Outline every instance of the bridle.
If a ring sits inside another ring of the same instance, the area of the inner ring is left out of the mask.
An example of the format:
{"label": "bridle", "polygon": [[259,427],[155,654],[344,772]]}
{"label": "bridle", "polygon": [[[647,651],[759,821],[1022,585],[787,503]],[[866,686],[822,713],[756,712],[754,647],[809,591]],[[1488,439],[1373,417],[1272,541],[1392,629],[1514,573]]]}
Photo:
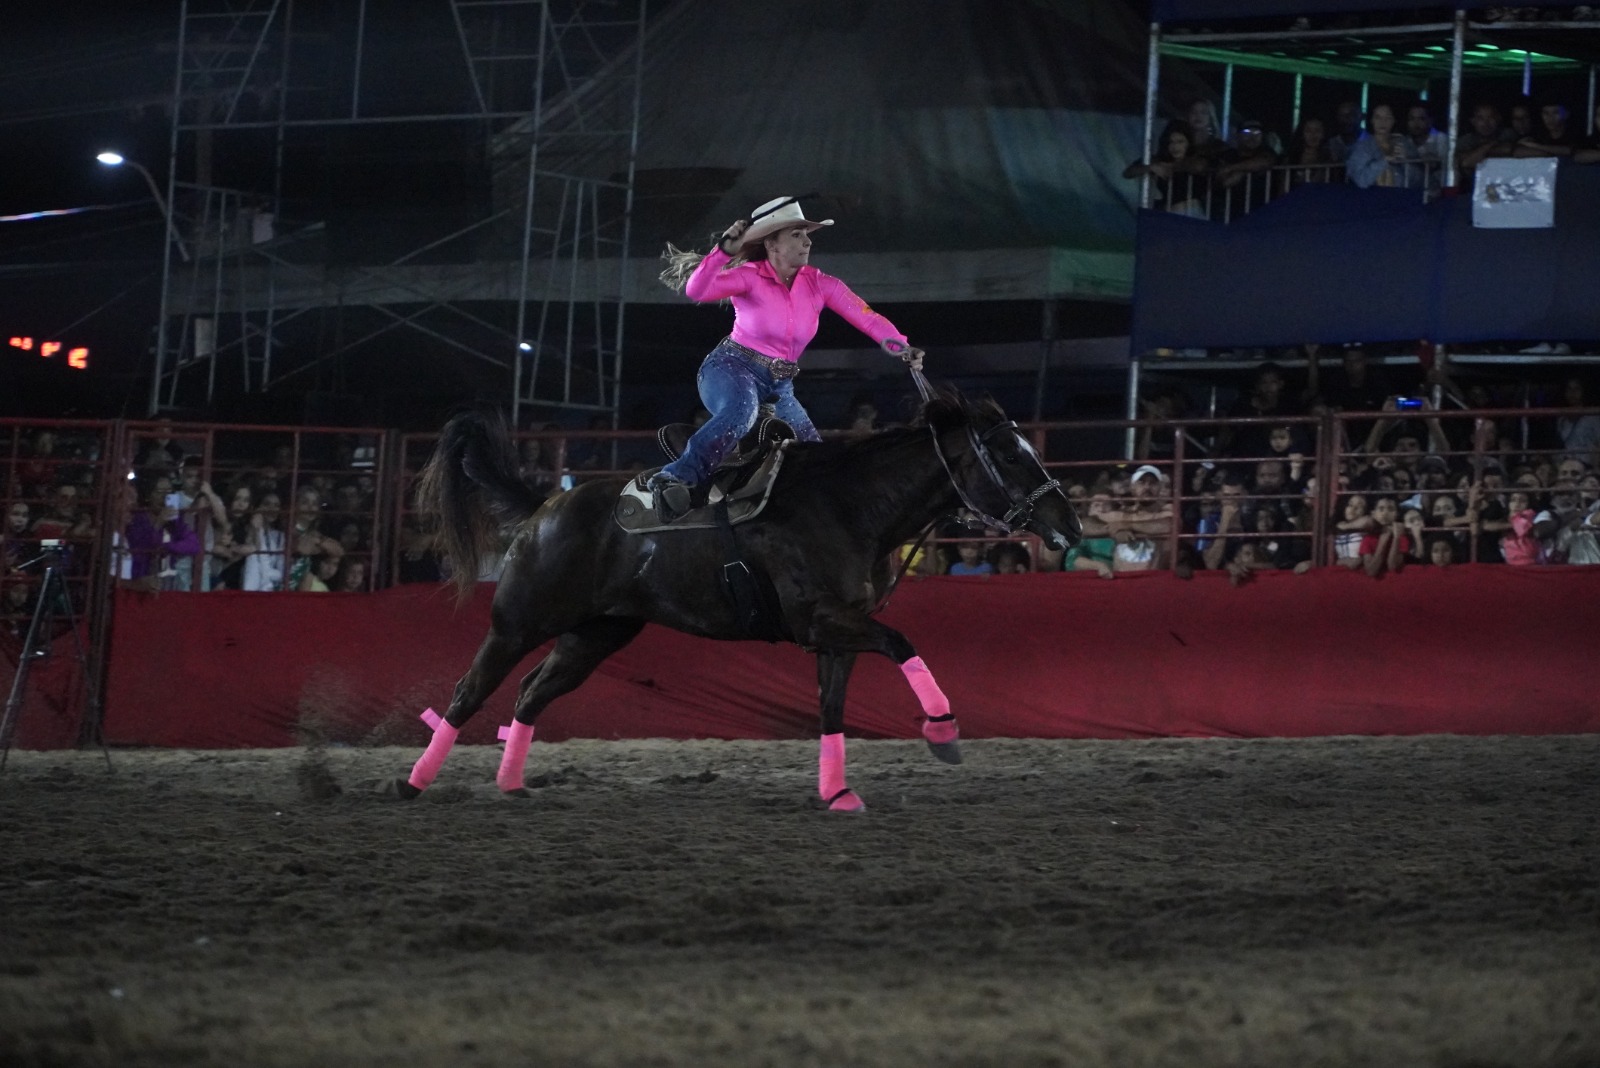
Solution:
{"label": "bridle", "polygon": [[[971,451],[992,488],[1004,498],[1008,507],[1003,516],[996,517],[975,502],[972,495],[959,479],[941,444],[937,429],[929,424],[935,451],[964,506],[986,526],[996,528],[1003,534],[1011,534],[1031,521],[1034,508],[1038,501],[1051,492],[1061,492],[1061,481],[1051,478],[1031,448],[1027,453],[1037,466],[1042,482],[1027,494],[1013,489],[1000,472],[992,455],[989,442],[994,435],[1005,432],[1021,436],[1016,421],[1007,420],[980,432],[969,424],[964,428]],[[911,373],[919,393],[925,402],[933,398],[933,389],[920,369],[912,368]]]}
{"label": "bridle", "polygon": [[[1034,505],[1051,491],[1061,492],[1060,481],[1051,478],[1030,448],[1028,453],[1035,461],[1043,480],[1033,491],[1020,495],[1012,490],[995,465],[988,444],[989,437],[1001,431],[1018,432],[1017,423],[1007,420],[979,434],[969,423],[965,428],[970,448],[991,484],[1011,504],[1003,518],[996,518],[975,503],[972,496],[958,478],[940,442],[937,427],[929,426],[935,452],[962,502],[984,526],[996,528],[1004,534],[1015,533],[1015,524],[1026,525],[1031,519]],[[918,552],[933,530],[938,520],[925,527],[903,559],[897,573],[892,577],[872,610],[874,614],[881,610],[910,567]],[[924,403],[934,398],[934,391],[921,371],[913,367],[909,371]]]}

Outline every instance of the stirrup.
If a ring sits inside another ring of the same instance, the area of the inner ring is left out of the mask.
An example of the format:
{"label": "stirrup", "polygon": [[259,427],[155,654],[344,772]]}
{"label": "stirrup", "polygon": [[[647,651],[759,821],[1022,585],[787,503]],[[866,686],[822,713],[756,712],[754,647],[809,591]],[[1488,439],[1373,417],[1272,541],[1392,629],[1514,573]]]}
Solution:
{"label": "stirrup", "polygon": [[661,522],[670,523],[687,514],[691,509],[690,486],[680,480],[667,476],[659,475],[652,479],[649,487],[652,495],[652,506]]}

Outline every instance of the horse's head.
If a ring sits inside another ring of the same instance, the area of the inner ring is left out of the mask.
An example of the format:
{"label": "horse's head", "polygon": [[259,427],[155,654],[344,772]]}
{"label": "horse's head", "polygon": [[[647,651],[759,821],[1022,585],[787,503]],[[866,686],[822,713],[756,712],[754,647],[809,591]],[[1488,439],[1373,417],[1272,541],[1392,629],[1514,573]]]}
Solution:
{"label": "horse's head", "polygon": [[952,393],[942,393],[927,401],[922,414],[932,430],[942,460],[963,503],[987,524],[1007,532],[1023,528],[1040,537],[1052,550],[1062,551],[1076,544],[1083,536],[1080,520],[1058,481],[1050,477],[1034,448],[994,401],[971,403]]}

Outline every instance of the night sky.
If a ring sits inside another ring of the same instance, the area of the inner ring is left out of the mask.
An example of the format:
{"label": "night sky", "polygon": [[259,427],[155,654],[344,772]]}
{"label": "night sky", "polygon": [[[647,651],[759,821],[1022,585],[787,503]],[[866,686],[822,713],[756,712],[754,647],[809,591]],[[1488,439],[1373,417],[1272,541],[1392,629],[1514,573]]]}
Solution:
{"label": "night sky", "polygon": [[[178,17],[176,3],[67,4],[11,0],[0,43],[0,215],[89,208],[67,217],[0,224],[0,336],[50,337],[92,349],[90,372],[69,372],[59,364],[0,350],[0,415],[143,415],[158,306],[163,219],[146,183],[133,168],[104,168],[93,157],[109,147],[145,164],[165,191]],[[386,161],[399,153],[436,162],[430,195],[470,168],[474,149],[457,131],[412,128],[402,137],[382,131],[328,133],[342,163],[332,169],[323,158],[288,159],[286,198],[305,217],[337,221],[386,197],[405,197]],[[385,336],[392,343],[376,371],[354,359],[307,377],[293,397],[238,399],[219,414],[235,418],[293,418],[305,390],[350,393],[389,391],[398,382],[435,401],[448,390],[504,391],[492,366],[439,360],[437,348],[403,330]],[[369,4],[369,38],[388,51],[367,57],[362,97],[411,110],[461,110],[428,95],[461,92],[461,86],[429,84],[408,74],[422,67],[425,50],[452,43],[449,25],[423,25],[448,16],[445,2]],[[882,308],[914,337],[938,337],[947,345],[1035,339],[1041,321],[1037,307],[993,304],[972,306],[912,305]],[[692,381],[694,365],[663,362],[681,335],[700,339],[717,332],[726,313],[719,309],[634,305],[629,312],[629,336],[646,355],[632,362],[641,378]],[[267,145],[244,138],[217,152],[216,183],[254,189],[271,162]],[[1066,317],[1085,335],[1124,333],[1126,308],[1084,304]],[[356,6],[347,0],[297,6],[297,28],[349,18]],[[860,339],[825,315],[817,347],[852,345]],[[402,412],[374,411],[372,417],[402,422]]]}
{"label": "night sky", "polygon": [[151,159],[159,170],[169,124],[160,98],[170,94],[172,50],[162,45],[175,36],[177,20],[172,4],[48,4],[30,0],[11,0],[5,5],[0,42],[0,215],[93,208],[68,217],[0,223],[0,336],[50,337],[91,348],[91,371],[70,372],[57,361],[21,359],[11,346],[0,351],[0,414],[116,414],[140,367],[144,331],[154,320],[158,290],[162,216],[144,181],[132,170],[111,171],[94,160],[95,153],[114,145],[130,157]]}

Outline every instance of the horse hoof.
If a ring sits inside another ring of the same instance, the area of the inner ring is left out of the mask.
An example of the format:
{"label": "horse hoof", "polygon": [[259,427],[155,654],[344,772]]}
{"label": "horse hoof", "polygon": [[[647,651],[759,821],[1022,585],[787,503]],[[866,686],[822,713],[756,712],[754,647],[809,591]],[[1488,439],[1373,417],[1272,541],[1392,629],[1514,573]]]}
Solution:
{"label": "horse hoof", "polygon": [[509,789],[501,788],[499,791],[500,797],[507,799],[523,799],[532,797],[532,792],[524,786],[518,786]]}
{"label": "horse hoof", "polygon": [[394,792],[397,797],[403,800],[413,800],[421,795],[422,790],[413,786],[405,779],[395,779],[394,784]]}
{"label": "horse hoof", "polygon": [[854,791],[847,788],[841,791],[828,801],[828,810],[838,812],[863,812],[866,807],[863,801]]}
{"label": "horse hoof", "polygon": [[928,746],[933,755],[942,762],[953,765],[960,765],[963,761],[959,743],[955,741],[940,743],[928,741]]}

